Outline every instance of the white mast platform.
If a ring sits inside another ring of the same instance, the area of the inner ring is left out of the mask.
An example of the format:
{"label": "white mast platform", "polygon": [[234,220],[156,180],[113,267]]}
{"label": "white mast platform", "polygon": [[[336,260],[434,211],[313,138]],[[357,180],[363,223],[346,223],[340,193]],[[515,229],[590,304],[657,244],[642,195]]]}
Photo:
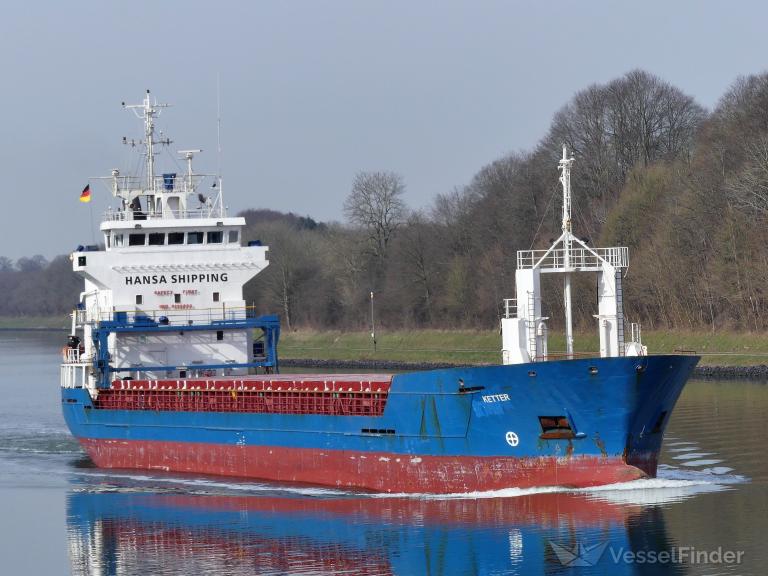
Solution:
{"label": "white mast platform", "polygon": [[546,318],[541,315],[541,274],[559,273],[564,276],[564,294],[566,358],[573,359],[573,328],[571,294],[571,274],[579,272],[598,273],[598,327],[600,339],[600,357],[611,357],[645,355],[647,351],[640,341],[639,325],[632,325],[632,341],[625,343],[622,285],[622,270],[629,266],[627,247],[591,248],[572,233],[571,206],[571,166],[574,160],[563,145],[563,158],[559,161],[560,179],[563,192],[562,233],[548,250],[523,250],[517,252],[516,298],[504,300],[504,316],[501,320],[503,365],[545,361],[548,359]]}

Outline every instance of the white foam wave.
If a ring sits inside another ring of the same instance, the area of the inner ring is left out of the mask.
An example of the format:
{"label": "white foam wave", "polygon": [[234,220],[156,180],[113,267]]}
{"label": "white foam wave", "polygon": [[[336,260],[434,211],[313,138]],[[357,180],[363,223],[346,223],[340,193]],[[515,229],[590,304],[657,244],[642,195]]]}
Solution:
{"label": "white foam wave", "polygon": [[[292,494],[313,497],[324,497],[349,495],[349,492],[329,488],[266,484],[250,482],[242,482],[219,480],[213,480],[205,478],[188,478],[176,476],[153,476],[144,474],[116,473],[89,471],[78,471],[73,474],[82,477],[121,480],[146,484],[146,486],[137,487],[133,486],[113,486],[116,491],[145,491],[156,490],[155,484],[164,484],[172,490],[174,486],[183,486],[186,493],[204,493],[234,491],[258,494],[267,492]],[[96,491],[104,487],[96,486]]]}
{"label": "white foam wave", "polygon": [[507,488],[495,490],[440,494],[426,493],[376,493],[365,495],[371,498],[409,498],[435,500],[474,499],[499,498],[510,498],[547,493],[565,492],[573,490],[565,487],[553,486],[548,487],[526,488]]}
{"label": "white foam wave", "polygon": [[700,459],[696,460],[682,462],[683,466],[691,467],[704,466],[709,466],[723,462],[722,460],[718,459]]}
{"label": "white foam wave", "polygon": [[[73,474],[83,477],[105,479],[107,483],[82,489],[97,491],[112,490],[121,492],[176,491],[193,494],[206,494],[228,492],[259,494],[270,493],[312,497],[401,498],[435,500],[510,498],[549,493],[581,493],[593,498],[622,504],[653,505],[679,501],[701,493],[726,490],[730,484],[745,482],[747,478],[729,473],[734,470],[727,467],[715,467],[698,470],[674,468],[668,465],[659,465],[658,477],[578,489],[562,486],[553,486],[529,488],[508,488],[496,490],[442,494],[422,493],[363,493],[332,488],[282,485],[172,476],[92,471],[78,471]],[[137,486],[125,485],[121,480],[141,484]]]}
{"label": "white foam wave", "polygon": [[678,468],[667,465],[660,465],[658,471],[657,479],[678,480],[694,482],[700,484],[708,483],[731,484],[743,483],[749,480],[745,476],[734,474],[728,474],[734,470],[726,467],[710,468],[699,470],[694,470]]}
{"label": "white foam wave", "polygon": [[727,489],[727,485],[747,481],[743,476],[727,474],[733,470],[726,467],[699,470],[682,470],[665,465],[659,467],[658,477],[577,489],[567,487],[555,486],[532,488],[509,488],[497,490],[448,494],[406,493],[370,494],[370,498],[464,499],[509,498],[547,493],[582,493],[594,498],[624,504],[653,505],[677,501],[705,492],[721,491]]}
{"label": "white foam wave", "polygon": [[681,460],[700,459],[706,456],[711,456],[713,453],[699,452],[687,452],[689,453],[680,454],[672,458],[675,460]]}

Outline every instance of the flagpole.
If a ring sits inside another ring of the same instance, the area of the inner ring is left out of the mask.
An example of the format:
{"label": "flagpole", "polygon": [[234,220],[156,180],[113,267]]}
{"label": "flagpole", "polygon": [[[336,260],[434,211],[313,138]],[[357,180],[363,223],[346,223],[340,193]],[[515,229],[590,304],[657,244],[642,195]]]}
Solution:
{"label": "flagpole", "polygon": [[89,204],[90,222],[90,226],[92,234],[92,241],[95,246],[97,244],[95,236],[94,224],[93,211],[93,206],[91,200],[87,203]]}

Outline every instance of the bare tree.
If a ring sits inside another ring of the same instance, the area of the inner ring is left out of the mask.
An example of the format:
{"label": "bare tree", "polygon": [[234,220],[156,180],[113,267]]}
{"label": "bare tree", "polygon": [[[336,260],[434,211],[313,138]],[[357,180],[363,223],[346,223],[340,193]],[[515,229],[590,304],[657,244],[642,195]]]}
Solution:
{"label": "bare tree", "polygon": [[764,215],[768,214],[768,136],[763,135],[755,141],[750,143],[746,147],[746,160],[742,169],[732,178],[726,182],[726,191],[729,198],[737,208],[747,212]]}
{"label": "bare tree", "polygon": [[405,188],[402,177],[394,172],[359,172],[353,182],[352,190],[344,204],[344,211],[349,221],[361,227],[366,231],[371,249],[381,264],[385,260],[388,246],[396,230],[402,223],[406,214],[406,206],[402,198]]}
{"label": "bare tree", "polygon": [[432,321],[434,302],[434,295],[437,283],[436,278],[439,258],[438,234],[436,230],[437,226],[431,222],[421,212],[413,212],[398,238],[399,252],[402,271],[402,278],[397,282],[402,286],[411,286],[416,290],[417,310],[418,319],[428,323]]}
{"label": "bare tree", "polygon": [[549,153],[549,163],[561,153],[564,142],[578,159],[580,169],[574,176],[574,189],[584,192],[575,205],[576,217],[592,236],[604,224],[608,213],[612,209],[629,174],[638,163],[646,167],[659,160],[689,159],[693,151],[695,137],[706,116],[705,110],[689,96],[659,78],[641,70],[635,70],[604,85],[593,85],[580,92],[556,114],[550,132],[543,142],[543,149]]}

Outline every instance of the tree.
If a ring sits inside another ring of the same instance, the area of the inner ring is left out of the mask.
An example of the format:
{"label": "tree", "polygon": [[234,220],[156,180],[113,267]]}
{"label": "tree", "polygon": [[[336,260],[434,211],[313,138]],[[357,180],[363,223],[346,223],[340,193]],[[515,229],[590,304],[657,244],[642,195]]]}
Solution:
{"label": "tree", "polygon": [[388,247],[397,228],[403,223],[407,210],[403,198],[405,187],[402,177],[394,172],[359,172],[354,179],[351,192],[344,202],[344,212],[350,222],[366,230],[370,249],[380,265],[385,261]]}
{"label": "tree", "polygon": [[437,226],[431,222],[420,212],[413,212],[398,237],[396,244],[397,255],[395,270],[396,281],[401,302],[399,307],[401,311],[408,305],[415,320],[420,323],[430,323],[433,317],[434,295],[438,284],[437,279],[440,253],[439,236],[436,230]]}
{"label": "tree", "polygon": [[690,157],[698,130],[706,117],[705,111],[691,97],[659,78],[642,70],[635,70],[604,85],[594,85],[580,92],[556,114],[548,135],[542,143],[542,149],[549,154],[548,164],[561,155],[562,145],[566,144],[579,163],[572,180],[574,189],[584,194],[574,200],[574,216],[591,236],[596,235],[616,201],[627,177],[637,164],[647,166],[662,159],[668,161]]}
{"label": "tree", "polygon": [[726,189],[729,198],[733,203],[735,207],[749,213],[768,215],[768,136],[763,135],[748,144],[746,150],[747,158],[742,170],[726,183]]}

